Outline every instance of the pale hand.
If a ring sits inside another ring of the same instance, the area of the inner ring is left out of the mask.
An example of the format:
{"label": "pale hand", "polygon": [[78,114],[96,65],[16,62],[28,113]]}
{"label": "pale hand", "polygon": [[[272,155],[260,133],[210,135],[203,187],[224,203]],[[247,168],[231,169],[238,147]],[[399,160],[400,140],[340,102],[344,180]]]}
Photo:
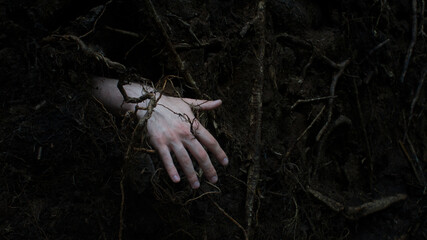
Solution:
{"label": "pale hand", "polygon": [[[216,171],[212,164],[208,154],[204,147],[223,165],[228,165],[228,159],[225,153],[217,141],[200,123],[193,114],[191,106],[196,109],[205,110],[211,110],[217,108],[222,104],[221,100],[212,101],[200,100],[162,96],[155,107],[151,116],[148,121],[147,126],[149,138],[151,143],[158,152],[164,164],[165,168],[173,182],[179,182],[180,178],[172,159],[171,152],[173,152],[176,158],[187,178],[192,188],[197,190],[200,184],[190,157],[190,153],[197,161],[207,179],[212,183],[216,183],[218,179]],[[144,112],[138,117],[143,117]]]}
{"label": "pale hand", "polygon": [[[158,152],[164,164],[165,168],[173,182],[178,182],[181,180],[177,170],[173,162],[171,152],[173,152],[179,165],[180,165],[190,184],[194,189],[198,188],[200,184],[190,157],[190,153],[198,163],[207,179],[212,183],[216,183],[218,179],[216,171],[205,149],[211,152],[216,159],[223,165],[228,165],[228,158],[216,140],[202,125],[194,116],[191,107],[201,110],[209,110],[217,108],[222,104],[221,100],[211,101],[171,97],[163,95],[158,101],[147,124],[148,133],[151,143]],[[135,103],[124,103],[123,97],[117,87],[118,80],[104,77],[95,77],[93,80],[94,88],[93,93],[95,97],[110,109],[117,113],[123,113],[123,111],[135,111]],[[138,97],[147,92],[143,89],[153,89],[137,83],[129,83],[123,87],[129,97]],[[140,110],[136,113],[140,119],[145,116],[146,111]],[[143,106],[147,106],[147,102],[143,102],[137,105]]]}

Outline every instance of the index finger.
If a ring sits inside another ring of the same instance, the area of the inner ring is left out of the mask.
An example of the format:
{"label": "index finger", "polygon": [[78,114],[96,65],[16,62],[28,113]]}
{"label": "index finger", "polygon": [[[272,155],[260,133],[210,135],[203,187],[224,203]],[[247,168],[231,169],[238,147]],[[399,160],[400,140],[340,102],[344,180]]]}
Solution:
{"label": "index finger", "polygon": [[210,110],[214,109],[218,107],[222,104],[222,100],[219,100],[221,99],[210,101],[212,100],[205,100],[186,98],[181,99],[188,104],[192,105],[194,108],[202,110]]}

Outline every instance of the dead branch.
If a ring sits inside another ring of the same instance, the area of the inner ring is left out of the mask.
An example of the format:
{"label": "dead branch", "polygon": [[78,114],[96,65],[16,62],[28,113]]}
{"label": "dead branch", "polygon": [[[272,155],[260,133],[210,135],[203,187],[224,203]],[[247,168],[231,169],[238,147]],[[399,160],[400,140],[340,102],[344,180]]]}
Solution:
{"label": "dead branch", "polygon": [[192,77],[190,73],[186,68],[178,53],[177,53],[167,32],[162,22],[160,17],[151,1],[152,0],[145,0],[146,3],[152,15],[165,40],[167,47],[174,57],[179,70],[179,71],[183,73],[184,77],[184,78],[193,90],[200,96],[202,96],[202,94],[196,83]]}
{"label": "dead branch", "polygon": [[247,231],[250,239],[253,235],[253,220],[254,214],[253,210],[256,191],[259,178],[260,164],[261,125],[262,117],[262,97],[264,77],[264,67],[265,45],[266,40],[265,35],[265,0],[260,0],[258,3],[258,7],[255,26],[255,29],[259,36],[259,44],[258,53],[256,54],[258,71],[257,75],[254,80],[250,102],[250,106],[251,110],[250,115],[250,124],[251,134],[250,139],[253,139],[248,156],[248,158],[251,163],[248,170],[246,204],[245,205],[246,209]]}
{"label": "dead branch", "polygon": [[417,37],[417,0],[412,0],[412,28],[411,41],[408,48],[403,67],[403,70],[400,79],[400,80],[403,84],[406,75],[410,60],[410,59],[412,55],[413,49],[415,45]]}
{"label": "dead branch", "polygon": [[[330,96],[335,96],[335,91],[336,85],[339,79],[343,73],[346,67],[350,62],[350,58],[338,64],[335,63],[325,56],[322,57],[334,67],[339,69],[339,71],[333,76],[330,88]],[[332,119],[333,104],[334,98],[330,98],[329,101],[329,106],[328,119],[324,126],[323,127],[319,132],[316,138],[316,141],[319,141],[324,133],[328,127]]]}

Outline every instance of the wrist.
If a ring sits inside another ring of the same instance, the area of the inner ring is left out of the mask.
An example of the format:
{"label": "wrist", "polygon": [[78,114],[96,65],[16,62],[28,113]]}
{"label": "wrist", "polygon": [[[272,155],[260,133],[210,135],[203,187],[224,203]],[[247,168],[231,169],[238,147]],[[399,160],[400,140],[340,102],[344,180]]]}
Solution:
{"label": "wrist", "polygon": [[[134,112],[136,111],[138,115],[145,114],[148,107],[150,107],[150,102],[158,98],[160,94],[156,92],[154,88],[138,83],[131,82],[122,86],[123,94],[122,93],[118,86],[118,80],[114,79],[99,77],[95,77],[93,80],[95,88],[93,92],[95,97],[103,103],[107,108],[111,110],[117,114],[124,114],[129,111]],[[124,99],[126,95],[128,102]],[[139,101],[143,99],[143,101]]]}

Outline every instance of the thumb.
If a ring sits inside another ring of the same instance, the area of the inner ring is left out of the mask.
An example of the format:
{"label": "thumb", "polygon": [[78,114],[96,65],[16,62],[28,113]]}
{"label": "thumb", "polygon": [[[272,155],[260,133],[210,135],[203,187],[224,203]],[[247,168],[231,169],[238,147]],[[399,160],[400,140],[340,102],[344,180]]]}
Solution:
{"label": "thumb", "polygon": [[196,109],[203,110],[210,110],[214,109],[218,107],[222,104],[222,100],[218,99],[219,100],[212,100],[214,101],[196,99],[188,98],[183,98],[184,101],[188,104],[189,104]]}

